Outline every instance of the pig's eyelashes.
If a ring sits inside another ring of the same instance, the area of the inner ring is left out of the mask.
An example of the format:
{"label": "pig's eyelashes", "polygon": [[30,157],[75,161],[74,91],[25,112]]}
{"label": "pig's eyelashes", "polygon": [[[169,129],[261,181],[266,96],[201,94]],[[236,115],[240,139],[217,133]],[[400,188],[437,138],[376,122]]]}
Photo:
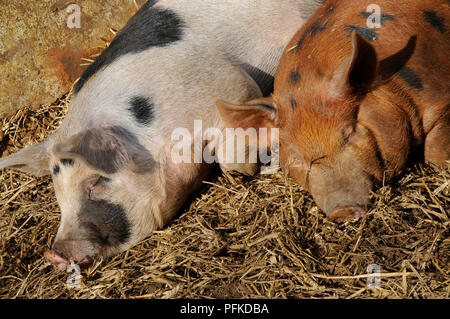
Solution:
{"label": "pig's eyelashes", "polygon": [[98,180],[97,180],[96,184],[101,183],[105,184],[111,181],[112,180],[108,178],[103,176],[99,176]]}
{"label": "pig's eyelashes", "polygon": [[310,166],[310,168],[314,165],[319,164],[321,160],[325,159],[329,156],[324,155],[324,156],[319,157],[311,161],[309,168]]}
{"label": "pig's eyelashes", "polygon": [[91,200],[93,195],[98,194],[105,190],[106,184],[111,181],[109,178],[103,176],[99,176],[93,183],[88,183],[87,188],[88,195],[88,199]]}
{"label": "pig's eyelashes", "polygon": [[323,163],[320,162],[324,159],[328,158],[327,154],[312,160],[309,165],[307,169],[306,182],[307,185],[309,185],[309,181],[312,168],[313,165],[318,165]]}

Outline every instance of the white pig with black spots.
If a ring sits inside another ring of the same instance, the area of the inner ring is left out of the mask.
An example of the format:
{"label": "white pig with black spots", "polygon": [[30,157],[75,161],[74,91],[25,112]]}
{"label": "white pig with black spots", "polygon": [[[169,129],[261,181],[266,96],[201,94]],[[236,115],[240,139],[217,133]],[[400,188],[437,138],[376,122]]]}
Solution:
{"label": "white pig with black spots", "polygon": [[[215,106],[216,99],[226,99],[238,103],[271,94],[273,86],[273,76],[284,48],[297,30],[323,1],[319,0],[232,0],[228,1],[206,0],[150,0],[142,6],[99,57],[85,71],[75,86],[69,110],[59,130],[42,143],[30,147],[0,160],[0,168],[14,168],[40,176],[51,174],[61,212],[61,223],[52,248],[46,254],[47,259],[60,268],[67,266],[71,258],[78,264],[89,264],[97,257],[108,257],[130,248],[169,221],[193,191],[206,179],[213,165],[204,163],[175,163],[170,156],[172,130],[181,127],[193,132],[194,120],[201,120],[204,129],[211,127],[223,129],[223,124]],[[223,165],[222,169],[252,174],[256,171],[255,164]]]}

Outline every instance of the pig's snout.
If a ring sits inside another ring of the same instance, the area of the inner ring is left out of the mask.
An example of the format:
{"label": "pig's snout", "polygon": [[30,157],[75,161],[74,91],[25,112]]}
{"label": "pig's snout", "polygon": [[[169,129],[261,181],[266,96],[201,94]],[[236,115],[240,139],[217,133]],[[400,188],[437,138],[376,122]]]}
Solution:
{"label": "pig's snout", "polygon": [[352,219],[358,219],[364,217],[366,214],[366,210],[360,207],[345,207],[343,208],[338,208],[333,211],[330,215],[330,219],[340,223],[340,222],[344,222],[349,220]]}
{"label": "pig's snout", "polygon": [[53,250],[49,250],[44,253],[44,255],[45,259],[54,265],[57,269],[62,270],[63,270],[70,264],[68,260],[62,257],[57,253]]}
{"label": "pig's snout", "polygon": [[371,190],[373,185],[371,179],[366,175],[357,159],[349,154],[342,159],[331,163],[326,168],[324,165],[312,171],[310,179],[311,189],[311,193],[316,203],[329,218],[337,222],[343,222],[352,219],[358,219],[365,216]]}
{"label": "pig's snout", "polygon": [[70,263],[69,258],[73,260],[77,265],[85,267],[93,263],[93,258],[92,258],[81,251],[77,244],[73,241],[65,241],[63,242],[55,242],[51,250],[45,252],[44,257],[55,266],[58,270],[64,270]]}

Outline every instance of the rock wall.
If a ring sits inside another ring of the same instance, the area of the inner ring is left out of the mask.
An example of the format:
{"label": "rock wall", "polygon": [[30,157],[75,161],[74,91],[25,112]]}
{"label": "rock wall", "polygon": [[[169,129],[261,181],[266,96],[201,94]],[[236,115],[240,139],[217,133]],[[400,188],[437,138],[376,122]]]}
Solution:
{"label": "rock wall", "polygon": [[73,1],[61,0],[43,0],[35,1],[9,0],[0,2],[0,118],[25,106],[36,106],[51,103],[68,91],[73,82],[79,77],[86,66],[82,66],[83,62],[82,58],[101,52],[100,46],[104,46],[105,42],[101,39],[111,39],[113,35],[109,28],[117,30],[123,27],[130,17],[137,11],[137,7],[143,4],[146,0],[77,0]]}

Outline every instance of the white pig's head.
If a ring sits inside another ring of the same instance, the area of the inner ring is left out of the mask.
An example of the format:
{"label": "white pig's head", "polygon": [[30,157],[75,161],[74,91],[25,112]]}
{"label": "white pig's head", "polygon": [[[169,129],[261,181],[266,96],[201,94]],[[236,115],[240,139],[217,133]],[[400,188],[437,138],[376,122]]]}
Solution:
{"label": "white pig's head", "polygon": [[10,156],[0,160],[0,168],[8,167],[14,168],[40,176],[51,174],[53,179],[57,199],[61,209],[61,223],[52,248],[46,254],[46,258],[60,268],[68,265],[70,258],[79,264],[90,264],[94,258],[111,256],[129,248],[169,220],[185,200],[185,192],[179,187],[187,187],[186,183],[181,182],[171,164],[162,163],[159,156],[157,162],[152,155],[139,141],[136,135],[121,126],[110,126],[85,130],[68,138],[51,138],[44,142],[27,148]]}

